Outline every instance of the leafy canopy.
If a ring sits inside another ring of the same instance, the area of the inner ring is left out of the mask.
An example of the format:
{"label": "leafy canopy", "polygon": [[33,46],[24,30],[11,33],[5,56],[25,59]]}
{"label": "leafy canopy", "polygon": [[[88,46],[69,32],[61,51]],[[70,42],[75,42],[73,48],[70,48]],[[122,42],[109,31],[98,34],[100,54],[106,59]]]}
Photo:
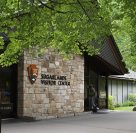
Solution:
{"label": "leafy canopy", "polygon": [[[45,49],[52,48],[58,50],[60,54],[62,54],[65,56],[69,56],[73,54],[81,54],[85,51],[92,55],[98,53],[98,49],[96,49],[94,45],[89,44],[95,40],[100,44],[104,37],[108,35],[112,32],[119,32],[120,27],[119,23],[126,19],[127,19],[132,23],[129,23],[130,30],[131,32],[131,26],[136,24],[131,19],[134,11],[136,11],[134,7],[129,4],[135,5],[135,0],[89,0],[0,0],[0,61],[0,65],[4,66],[8,66],[18,61],[18,59],[25,49],[33,48],[34,47],[38,50],[38,54],[45,52]],[[134,31],[130,38],[135,35]],[[133,12],[130,12],[131,9]]]}
{"label": "leafy canopy", "polygon": [[112,32],[114,36],[122,54],[126,63],[127,67],[130,69],[136,70],[136,29],[135,31],[136,25],[136,20],[135,16],[136,12],[136,1],[134,0],[116,0],[116,1],[120,6],[117,7],[119,8],[118,10],[116,6],[116,10],[118,11],[119,17],[116,16],[116,13],[115,15],[117,18],[115,22],[115,20],[113,21],[116,25],[118,27],[114,30],[112,30]]}

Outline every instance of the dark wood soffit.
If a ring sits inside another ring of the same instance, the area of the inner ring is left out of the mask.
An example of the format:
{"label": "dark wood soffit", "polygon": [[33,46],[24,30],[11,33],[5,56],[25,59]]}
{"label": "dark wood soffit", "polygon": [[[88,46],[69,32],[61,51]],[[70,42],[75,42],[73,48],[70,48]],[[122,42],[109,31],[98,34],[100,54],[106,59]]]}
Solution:
{"label": "dark wood soffit", "polygon": [[[122,71],[119,70],[115,67],[109,63],[98,56],[94,57],[100,62],[103,64],[105,72],[106,71],[108,72],[104,75],[107,75],[105,76],[112,75],[112,73],[116,74],[115,73],[118,75],[122,75],[123,74]],[[100,65],[99,67],[101,67]]]}
{"label": "dark wood soffit", "polygon": [[113,66],[109,63],[104,60],[100,57],[99,56],[95,56],[89,57],[88,55],[87,60],[87,62],[91,62],[89,63],[93,65],[90,65],[90,68],[97,73],[101,75],[105,76],[114,75],[112,74],[117,75],[124,74],[122,72],[115,67]]}

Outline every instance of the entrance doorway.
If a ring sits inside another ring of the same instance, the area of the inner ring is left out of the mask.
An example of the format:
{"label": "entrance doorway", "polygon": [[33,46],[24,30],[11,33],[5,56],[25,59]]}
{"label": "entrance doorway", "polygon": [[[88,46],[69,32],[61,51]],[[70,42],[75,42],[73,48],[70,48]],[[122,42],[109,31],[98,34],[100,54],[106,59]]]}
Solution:
{"label": "entrance doorway", "polygon": [[0,68],[0,94],[1,108],[1,112],[2,118],[7,118],[16,117],[17,111],[17,65],[12,65],[14,66],[4,68]]}
{"label": "entrance doorway", "polygon": [[[97,73],[96,73],[91,69],[91,65],[92,65],[87,59],[86,57],[85,59],[85,65],[84,69],[85,67],[84,72],[84,110],[86,111],[90,111],[89,108],[90,110],[89,103],[89,94],[88,96],[89,91],[88,88],[89,90],[89,85],[91,85],[92,84],[95,88],[96,94],[97,92],[97,98],[98,96],[98,77]],[[96,102],[97,105],[98,103],[98,99],[96,99],[97,104]]]}
{"label": "entrance doorway", "polygon": [[92,84],[95,88],[97,95],[96,100],[96,104],[100,109],[104,109],[108,108],[108,96],[107,81],[106,76],[102,76],[102,74],[100,74],[100,70],[96,69],[95,65],[93,63],[91,59],[90,61],[90,58],[86,56],[85,58],[84,75],[84,111],[89,111],[89,103],[88,88],[89,90],[88,86]]}
{"label": "entrance doorway", "polygon": [[86,74],[84,82],[85,88],[84,86],[85,90],[84,93],[85,91],[84,98],[85,98],[84,103],[84,110],[86,111],[90,111],[89,108],[90,110],[89,103],[89,85],[93,85],[97,94],[96,101],[95,100],[97,106],[98,104],[98,88],[97,84],[98,80],[97,75],[95,72],[91,71],[90,72],[88,76]]}

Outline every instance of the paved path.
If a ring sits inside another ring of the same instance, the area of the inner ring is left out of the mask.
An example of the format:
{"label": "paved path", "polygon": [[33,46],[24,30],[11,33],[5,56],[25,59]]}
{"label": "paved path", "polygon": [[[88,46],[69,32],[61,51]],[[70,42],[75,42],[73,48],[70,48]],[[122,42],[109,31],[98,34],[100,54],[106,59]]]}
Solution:
{"label": "paved path", "polygon": [[136,133],[136,112],[109,112],[111,113],[103,114],[90,114],[92,113],[84,114],[79,116],[63,118],[54,119],[38,121],[34,122],[26,122],[14,121],[7,123],[4,122],[2,125],[2,133]]}

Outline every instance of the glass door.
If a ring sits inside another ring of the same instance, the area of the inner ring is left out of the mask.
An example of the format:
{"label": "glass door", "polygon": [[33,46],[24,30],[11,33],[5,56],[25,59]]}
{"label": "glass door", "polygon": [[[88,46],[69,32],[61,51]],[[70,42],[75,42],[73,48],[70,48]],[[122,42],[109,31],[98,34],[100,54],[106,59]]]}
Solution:
{"label": "glass door", "polygon": [[[89,90],[89,85],[93,85],[95,88],[97,93],[98,90],[97,87],[97,82],[98,78],[97,73],[96,73],[93,71],[92,71],[90,66],[93,65],[89,63],[91,62],[85,62],[85,66],[84,73],[85,71],[84,76],[84,110],[86,111],[90,111],[89,102],[89,92],[88,88]],[[97,103],[97,100],[96,101]]]}
{"label": "glass door", "polygon": [[1,68],[0,71],[0,96],[1,106],[1,110],[2,118],[14,117],[14,116],[16,113],[16,83],[17,85],[16,81],[15,83],[16,75],[14,67],[11,67],[7,68]]}
{"label": "glass door", "polygon": [[106,84],[106,77],[102,76],[104,77],[99,77],[98,86],[98,98],[99,96],[98,100],[98,104],[100,109],[104,109],[107,108],[107,97]]}

